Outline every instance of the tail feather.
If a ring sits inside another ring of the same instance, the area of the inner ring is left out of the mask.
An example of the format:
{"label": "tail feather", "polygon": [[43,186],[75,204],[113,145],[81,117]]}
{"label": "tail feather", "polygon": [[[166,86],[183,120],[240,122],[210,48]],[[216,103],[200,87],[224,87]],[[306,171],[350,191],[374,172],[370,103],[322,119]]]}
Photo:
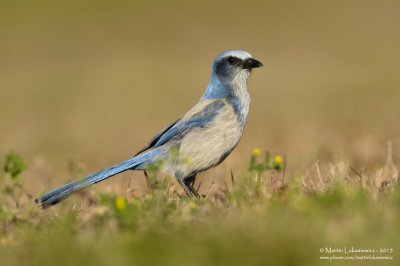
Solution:
{"label": "tail feather", "polygon": [[70,182],[46,193],[35,200],[38,205],[43,208],[47,208],[58,203],[66,198],[73,193],[86,187],[104,180],[119,173],[123,172],[127,170],[133,170],[138,168],[142,164],[160,153],[160,150],[155,149],[136,156],[126,161],[110,167],[99,171],[90,175],[79,180]]}

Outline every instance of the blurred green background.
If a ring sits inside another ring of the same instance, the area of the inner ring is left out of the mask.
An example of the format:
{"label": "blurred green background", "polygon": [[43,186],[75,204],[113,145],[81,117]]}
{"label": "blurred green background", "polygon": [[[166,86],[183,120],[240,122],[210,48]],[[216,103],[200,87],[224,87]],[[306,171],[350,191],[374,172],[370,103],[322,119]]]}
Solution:
{"label": "blurred green background", "polygon": [[[252,102],[248,123],[243,139],[237,149],[222,166],[204,175],[227,176],[230,169],[242,169],[247,166],[248,156],[254,147],[267,148],[274,153],[288,156],[288,172],[305,171],[317,159],[328,162],[344,160],[357,167],[373,167],[374,163],[385,160],[386,141],[392,140],[397,163],[400,144],[400,75],[399,71],[400,49],[400,1],[394,1],[164,1],[21,1],[1,0],[0,8],[0,156],[11,150],[19,151],[30,164],[30,175],[58,185],[71,176],[67,170],[71,161],[84,164],[84,173],[88,173],[129,157],[142,147],[156,132],[186,112],[200,97],[208,82],[211,62],[221,51],[229,49],[244,49],[263,62],[265,66],[254,71],[250,83]],[[32,177],[31,188],[35,195],[44,189],[44,184]]]}

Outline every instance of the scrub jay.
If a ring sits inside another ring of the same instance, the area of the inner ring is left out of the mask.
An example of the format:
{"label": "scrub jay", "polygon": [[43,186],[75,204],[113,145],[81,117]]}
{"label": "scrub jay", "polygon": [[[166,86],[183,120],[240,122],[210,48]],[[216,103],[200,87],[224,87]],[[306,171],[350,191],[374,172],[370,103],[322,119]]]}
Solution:
{"label": "scrub jay", "polygon": [[63,200],[71,194],[86,187],[104,180],[119,173],[129,170],[145,170],[150,165],[161,161],[160,171],[175,176],[188,196],[195,197],[199,196],[193,185],[197,174],[217,165],[228,156],[238,143],[242,135],[249,109],[250,97],[246,87],[252,68],[262,67],[262,63],[252,58],[251,54],[245,51],[235,50],[222,52],[213,62],[211,76],[206,91],[199,101],[181,118],[170,124],[153,138],[146,146],[130,159],[92,174],[79,180],[70,182],[51,191],[37,198],[35,202],[43,208],[47,208]]}

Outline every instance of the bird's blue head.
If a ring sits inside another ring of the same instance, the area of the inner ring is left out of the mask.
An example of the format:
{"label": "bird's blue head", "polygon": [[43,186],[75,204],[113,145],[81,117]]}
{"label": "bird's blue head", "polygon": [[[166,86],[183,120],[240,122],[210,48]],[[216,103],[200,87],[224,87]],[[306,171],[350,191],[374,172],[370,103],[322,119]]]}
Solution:
{"label": "bird's blue head", "polygon": [[222,53],[214,60],[213,65],[213,72],[219,79],[223,80],[227,80],[234,79],[238,74],[243,73],[250,72],[254,68],[261,67],[263,64],[259,61],[253,58],[251,54],[245,51],[237,50],[230,50]]}
{"label": "bird's blue head", "polygon": [[226,97],[227,94],[231,94],[234,89],[247,89],[247,81],[252,69],[263,66],[261,62],[253,58],[251,54],[242,50],[228,50],[217,56],[213,63],[212,68],[211,78],[207,89],[204,98],[217,98]]}

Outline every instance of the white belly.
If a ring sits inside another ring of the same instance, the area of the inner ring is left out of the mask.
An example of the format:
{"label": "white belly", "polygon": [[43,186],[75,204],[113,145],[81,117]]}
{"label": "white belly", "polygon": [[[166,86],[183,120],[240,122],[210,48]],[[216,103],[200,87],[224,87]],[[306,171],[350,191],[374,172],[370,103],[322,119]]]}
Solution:
{"label": "white belly", "polygon": [[179,148],[174,155],[173,150],[166,166],[171,174],[175,174],[179,171],[179,175],[186,176],[191,173],[205,170],[220,163],[222,159],[226,157],[238,143],[242,134],[244,125],[238,123],[236,115],[231,106],[226,106],[227,110],[221,113],[208,125],[204,128],[196,128],[189,133],[181,140]]}

